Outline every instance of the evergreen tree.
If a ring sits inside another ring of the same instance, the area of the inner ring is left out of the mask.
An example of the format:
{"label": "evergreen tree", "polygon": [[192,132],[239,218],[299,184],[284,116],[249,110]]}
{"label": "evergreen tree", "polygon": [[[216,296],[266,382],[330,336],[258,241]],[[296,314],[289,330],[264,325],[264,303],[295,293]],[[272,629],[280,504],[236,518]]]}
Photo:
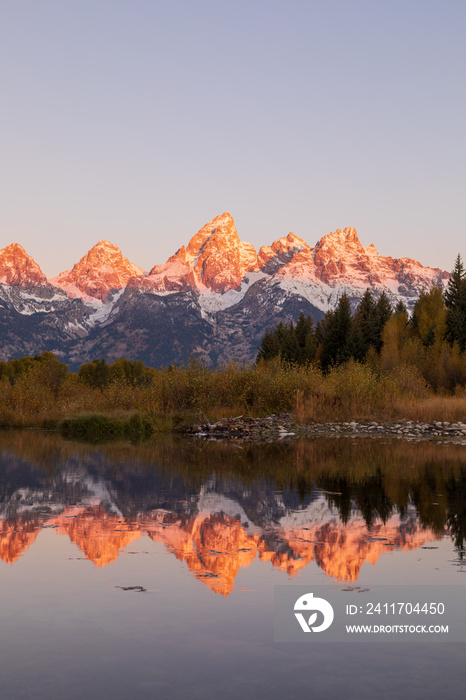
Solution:
{"label": "evergreen tree", "polygon": [[315,333],[315,337],[316,343],[318,347],[323,345],[325,337],[327,333],[329,325],[331,324],[331,320],[334,314],[333,310],[327,311],[322,319],[317,322]]}
{"label": "evergreen tree", "polygon": [[306,317],[302,311],[296,324],[295,332],[296,342],[296,356],[295,361],[300,364],[304,364],[310,362],[314,359],[316,349],[315,336],[315,330],[313,321],[310,315]]}
{"label": "evergreen tree", "polygon": [[407,318],[408,316],[408,311],[406,306],[404,302],[400,299],[397,303],[395,307],[394,314],[405,314]]}
{"label": "evergreen tree", "polygon": [[276,336],[275,331],[266,331],[266,332],[261,341],[256,360],[257,363],[260,359],[267,360],[271,359],[279,355],[280,351]]}
{"label": "evergreen tree", "polygon": [[279,356],[284,362],[302,364],[314,360],[315,350],[315,330],[312,318],[301,313],[295,326],[292,321],[288,326],[281,321],[274,330],[267,331],[262,339],[256,360],[257,362],[261,359],[268,360]]}
{"label": "evergreen tree", "polygon": [[382,292],[375,306],[375,313],[376,317],[374,338],[375,338],[374,346],[379,353],[382,346],[382,337],[383,329],[393,313],[391,305],[385,292]]}
{"label": "evergreen tree", "polygon": [[363,296],[356,312],[353,320],[352,345],[351,352],[354,358],[359,361],[363,361],[371,345],[376,346],[379,340],[378,327],[378,320],[376,312],[376,306],[372,294],[368,288]]}
{"label": "evergreen tree", "polygon": [[446,327],[447,325],[447,339],[452,344],[456,341],[463,352],[466,348],[466,273],[460,255],[458,255],[446,290],[444,294],[445,304],[447,308]]}
{"label": "evergreen tree", "polygon": [[321,326],[321,330],[325,330],[322,344],[321,363],[324,370],[333,364],[339,364],[348,360],[351,356],[351,342],[352,320],[350,304],[348,296],[344,293],[340,298],[336,310],[326,314],[325,325]]}
{"label": "evergreen tree", "polygon": [[446,289],[444,293],[444,297],[447,308],[452,308],[456,306],[461,292],[462,283],[466,276],[466,275],[460,254],[458,254],[455,261],[455,265]]}
{"label": "evergreen tree", "polygon": [[297,361],[298,351],[298,343],[294,324],[291,321],[288,326],[285,326],[285,332],[284,336],[283,345],[282,357],[284,361],[289,363],[293,363]]}

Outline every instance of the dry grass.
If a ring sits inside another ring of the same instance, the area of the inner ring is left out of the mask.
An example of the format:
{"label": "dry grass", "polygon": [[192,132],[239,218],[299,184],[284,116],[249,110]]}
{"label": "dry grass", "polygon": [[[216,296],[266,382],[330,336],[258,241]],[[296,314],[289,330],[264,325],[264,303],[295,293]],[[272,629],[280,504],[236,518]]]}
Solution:
{"label": "dry grass", "polygon": [[466,423],[466,397],[452,396],[432,396],[428,398],[415,401],[411,399],[399,399],[396,403],[394,407],[395,418],[404,418],[415,421],[424,422],[442,421],[455,422],[461,421]]}
{"label": "dry grass", "polygon": [[362,400],[360,402],[352,401],[348,402],[342,401],[340,397],[325,398],[320,396],[311,396],[304,400],[301,393],[297,394],[294,414],[298,423],[305,424],[311,422],[366,420],[394,421],[403,419],[429,423],[437,421],[458,422],[466,422],[466,399],[454,396],[448,397],[433,396],[422,399],[410,399],[396,398],[383,404],[377,404]]}
{"label": "dry grass", "polygon": [[300,423],[334,420],[395,419],[404,418],[421,421],[466,421],[466,392],[460,388],[455,395],[441,396],[433,393],[415,367],[401,366],[382,375],[369,366],[351,362],[333,369],[324,375],[316,366],[284,368],[279,362],[272,361],[254,366],[243,367],[232,364],[212,371],[195,363],[187,367],[155,371],[150,381],[140,386],[132,386],[124,381],[113,381],[103,390],[89,387],[75,375],[67,374],[59,386],[51,386],[34,375],[21,377],[13,384],[4,379],[0,381],[0,425],[12,427],[51,427],[66,419],[92,414],[111,416],[122,421],[136,420],[133,416],[140,416],[149,421],[156,432],[168,432],[181,424],[211,422],[224,417],[244,415],[261,416],[273,413],[293,412]]}

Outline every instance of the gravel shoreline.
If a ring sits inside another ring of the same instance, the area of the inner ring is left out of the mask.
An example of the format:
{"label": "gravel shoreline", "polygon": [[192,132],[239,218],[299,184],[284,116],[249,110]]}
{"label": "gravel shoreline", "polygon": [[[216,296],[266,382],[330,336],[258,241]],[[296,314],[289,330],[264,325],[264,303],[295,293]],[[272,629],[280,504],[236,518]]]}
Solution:
{"label": "gravel shoreline", "polygon": [[389,437],[406,440],[429,440],[443,443],[450,442],[466,445],[466,423],[460,422],[453,423],[437,421],[429,423],[406,420],[399,420],[391,422],[360,421],[331,422],[299,424],[292,415],[293,414],[275,414],[262,418],[251,418],[242,416],[222,419],[212,424],[193,425],[183,431],[187,435],[216,440],[265,441],[269,442],[300,437],[355,437],[359,436],[382,437]]}

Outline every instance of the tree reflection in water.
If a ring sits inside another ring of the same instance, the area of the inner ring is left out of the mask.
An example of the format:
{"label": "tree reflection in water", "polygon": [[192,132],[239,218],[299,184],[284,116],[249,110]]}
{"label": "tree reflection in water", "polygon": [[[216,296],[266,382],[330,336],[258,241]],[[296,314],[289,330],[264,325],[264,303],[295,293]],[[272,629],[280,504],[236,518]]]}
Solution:
{"label": "tree reflection in water", "polygon": [[0,436],[0,558],[11,564],[28,551],[42,528],[53,528],[77,545],[85,557],[101,568],[116,560],[123,549],[144,535],[161,544],[188,567],[194,576],[215,592],[227,596],[233,589],[238,571],[258,558],[293,577],[313,561],[329,576],[342,581],[356,581],[364,562],[376,563],[382,554],[399,549],[411,550],[449,534],[462,559],[466,524],[466,457],[463,446],[363,439],[297,440],[289,443],[232,445],[194,440],[161,440],[137,446],[126,443],[95,446],[73,443],[42,433],[7,432]]}

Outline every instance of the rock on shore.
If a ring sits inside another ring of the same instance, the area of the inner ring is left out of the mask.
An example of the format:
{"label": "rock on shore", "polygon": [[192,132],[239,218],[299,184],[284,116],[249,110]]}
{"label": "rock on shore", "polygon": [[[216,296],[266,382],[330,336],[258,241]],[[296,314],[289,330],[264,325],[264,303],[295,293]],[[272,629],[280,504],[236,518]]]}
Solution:
{"label": "rock on shore", "polygon": [[466,423],[460,422],[435,421],[430,423],[405,420],[393,422],[361,421],[313,423],[299,424],[291,414],[287,413],[258,418],[240,416],[222,419],[212,424],[208,422],[191,426],[183,431],[186,434],[209,439],[251,441],[274,441],[297,437],[329,437],[350,436],[391,437],[408,440],[435,440],[441,442],[451,442],[466,444]]}

